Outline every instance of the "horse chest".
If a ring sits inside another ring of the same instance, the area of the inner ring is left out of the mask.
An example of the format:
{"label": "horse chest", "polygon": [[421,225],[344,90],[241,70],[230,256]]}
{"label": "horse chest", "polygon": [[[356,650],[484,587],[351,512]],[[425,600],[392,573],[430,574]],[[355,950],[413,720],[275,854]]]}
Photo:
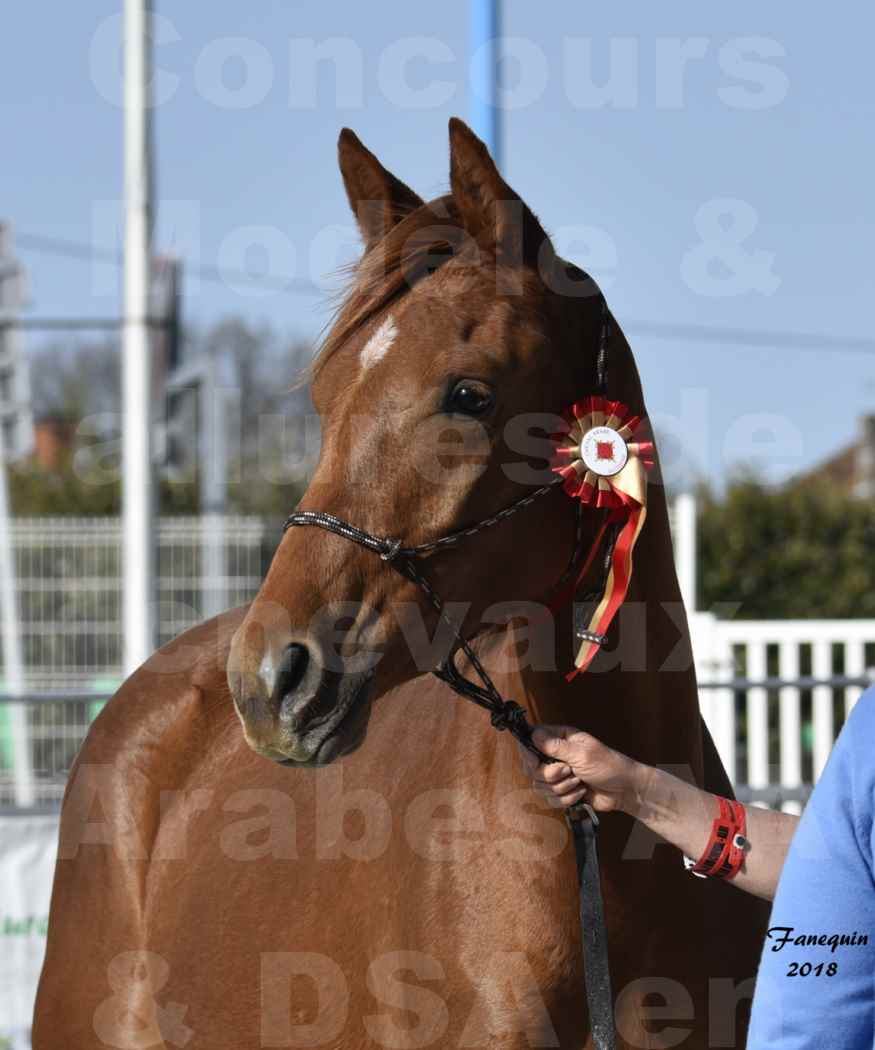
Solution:
{"label": "horse chest", "polygon": [[[515,1045],[513,1033],[549,1046],[556,1032],[583,1026],[575,888],[566,853],[544,858],[544,846],[557,822],[549,814],[539,836],[515,827],[513,819],[482,806],[475,793],[442,789],[404,798],[343,783],[328,769],[303,791],[224,796],[206,821],[212,826],[181,880],[176,869],[154,870],[157,908],[149,918],[148,945],[169,961],[175,1000],[194,1004],[191,1023],[219,1032],[223,1017],[229,1031],[248,1025],[241,1004],[249,1003],[256,1014],[268,1007],[279,1031],[330,1020],[329,1003],[345,1017],[343,1045],[384,1045],[399,1025],[444,1032],[435,1045]],[[208,992],[225,982],[208,976],[231,972],[237,993],[232,999]],[[180,929],[191,914],[198,914],[198,931],[180,939]],[[199,971],[191,970],[192,953],[202,962]]]}

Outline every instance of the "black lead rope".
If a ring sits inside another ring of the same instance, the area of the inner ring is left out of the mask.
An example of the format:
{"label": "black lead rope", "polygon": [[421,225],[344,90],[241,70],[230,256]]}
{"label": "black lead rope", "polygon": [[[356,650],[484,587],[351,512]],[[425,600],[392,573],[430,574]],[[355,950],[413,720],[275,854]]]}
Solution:
{"label": "black lead rope", "polygon": [[597,841],[598,819],[590,807],[586,806],[576,812],[582,804],[578,803],[566,810],[566,820],[573,833],[579,896],[579,910],[585,978],[585,986],[593,1047],[597,1050],[615,1050],[615,1026],[607,931],[601,883]]}
{"label": "black lead rope", "polygon": [[[282,531],[298,526],[319,527],[377,554],[396,571],[419,586],[441,619],[453,632],[453,644],[448,656],[431,672],[459,695],[489,711],[492,725],[499,731],[506,730],[543,763],[552,763],[557,760],[542,753],[532,741],[532,728],[522,707],[514,701],[503,698],[457,624],[447,614],[443,601],[416,565],[417,561],[501,522],[562,483],[561,476],[489,517],[472,526],[427,543],[406,547],[401,540],[373,535],[331,514],[319,511],[297,511],[286,519]],[[590,806],[578,803],[566,809],[566,820],[573,834],[579,891],[581,928],[586,991],[593,1045],[598,1050],[615,1050],[615,1028],[604,910],[599,869],[597,842],[598,819]],[[575,548],[561,583],[573,572],[579,560],[582,529],[582,505],[578,504]],[[607,321],[605,317],[597,362],[599,386],[605,384],[606,329]],[[459,651],[464,653],[481,684],[464,676],[458,669],[455,657]]]}

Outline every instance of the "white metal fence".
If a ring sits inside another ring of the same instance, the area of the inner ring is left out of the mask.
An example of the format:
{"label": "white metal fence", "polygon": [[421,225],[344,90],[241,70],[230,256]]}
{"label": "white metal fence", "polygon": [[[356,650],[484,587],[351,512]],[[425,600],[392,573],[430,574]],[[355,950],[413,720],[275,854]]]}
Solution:
{"label": "white metal fence", "polygon": [[[120,679],[122,664],[121,601],[121,525],[117,518],[44,518],[15,519],[12,529],[20,625],[27,687],[36,691],[102,689]],[[187,516],[161,519],[158,529],[158,573],[157,586],[159,641],[163,642],[203,619],[205,611],[216,607],[216,591],[221,593],[220,605],[227,609],[250,599],[263,577],[266,554],[272,553],[270,530],[260,518],[211,516],[207,519]],[[218,543],[224,562],[224,573],[216,574],[202,571],[207,531],[218,532]]]}
{"label": "white metal fence", "polygon": [[[42,695],[27,704],[0,704],[0,806],[23,802],[38,807],[55,804],[62,794],[65,774],[100,704],[88,695],[108,696],[122,680],[121,563],[121,526],[118,518],[40,518],[15,519],[12,527],[19,619],[27,693]],[[229,608],[249,600],[257,590],[279,534],[278,528],[257,518],[208,516],[163,518],[158,526],[158,571],[157,588],[159,641],[163,643],[204,618],[204,614],[218,607]],[[80,695],[80,699],[49,700],[51,694]],[[215,572],[217,560],[223,571]]]}
{"label": "white metal fence", "polygon": [[[14,521],[13,535],[27,692],[37,695],[27,704],[0,703],[0,806],[46,807],[58,804],[70,764],[101,702],[93,697],[109,695],[122,679],[120,524],[117,519],[33,518]],[[703,713],[733,782],[747,792],[796,809],[820,773],[846,715],[861,692],[869,668],[875,667],[875,621],[724,621],[704,613],[692,613],[691,626]],[[202,619],[204,612],[245,602],[257,591],[279,535],[278,527],[255,518],[164,518],[159,525],[158,589],[160,641],[165,641]],[[688,605],[695,590],[695,508],[680,501],[673,511],[676,557]],[[224,571],[214,572],[217,554]],[[51,694],[67,694],[67,700],[51,699]]]}

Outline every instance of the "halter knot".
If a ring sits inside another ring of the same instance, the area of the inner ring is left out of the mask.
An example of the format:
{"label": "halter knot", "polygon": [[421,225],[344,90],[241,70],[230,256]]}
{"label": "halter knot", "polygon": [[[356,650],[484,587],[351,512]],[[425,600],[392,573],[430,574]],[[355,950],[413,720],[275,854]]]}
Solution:
{"label": "halter knot", "polygon": [[399,539],[386,539],[383,544],[383,549],[380,554],[380,557],[383,561],[391,563],[398,555],[402,547],[402,541]]}
{"label": "halter knot", "polygon": [[529,729],[524,709],[514,701],[504,701],[503,705],[491,712],[491,725],[499,731],[510,730],[515,736]]}

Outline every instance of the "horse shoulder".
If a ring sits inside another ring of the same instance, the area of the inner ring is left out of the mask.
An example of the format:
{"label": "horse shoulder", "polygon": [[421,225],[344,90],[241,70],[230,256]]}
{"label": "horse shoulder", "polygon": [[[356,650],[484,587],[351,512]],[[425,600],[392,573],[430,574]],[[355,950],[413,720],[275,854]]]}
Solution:
{"label": "horse shoulder", "polygon": [[[230,640],[246,609],[237,609],[194,627],[164,646],[127,679],[95,719],[72,766],[63,801],[46,952],[34,1019],[34,1048],[54,1046],[60,1018],[69,1037],[81,1020],[83,1047],[93,1041],[93,1017],[83,1015],[68,993],[70,969],[81,962],[95,983],[92,995],[83,995],[82,983],[76,985],[76,999],[94,1004],[110,994],[110,969],[142,954],[139,949],[147,944],[151,866],[162,847],[162,825],[168,812],[177,810],[202,757],[238,743],[239,731],[224,676]],[[83,937],[83,924],[99,926],[98,938]],[[81,1045],[71,1038],[66,1045]]]}

